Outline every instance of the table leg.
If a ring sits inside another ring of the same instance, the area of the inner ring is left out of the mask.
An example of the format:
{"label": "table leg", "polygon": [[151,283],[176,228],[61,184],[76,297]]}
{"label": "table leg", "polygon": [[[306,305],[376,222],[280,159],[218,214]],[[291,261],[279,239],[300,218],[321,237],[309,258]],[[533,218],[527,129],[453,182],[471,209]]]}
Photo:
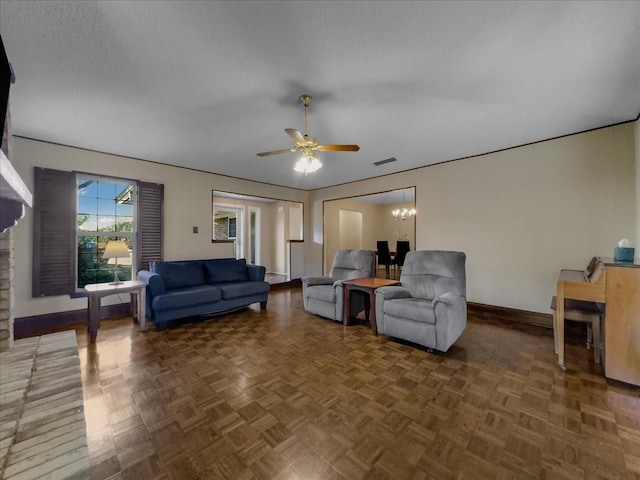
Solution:
{"label": "table leg", "polygon": [[90,338],[91,343],[95,343],[99,326],[100,307],[101,301],[99,296],[89,295],[88,300],[88,327]]}
{"label": "table leg", "polygon": [[343,285],[343,326],[349,326],[350,318],[349,298],[350,292],[349,286]]}
{"label": "table leg", "polygon": [[557,337],[558,365],[564,371],[566,368],[564,358],[564,335],[565,307],[564,286],[564,282],[557,282],[557,291],[556,320],[555,324]]}
{"label": "table leg", "polygon": [[369,316],[370,322],[370,326],[373,334],[377,336],[377,327],[375,307],[375,291],[373,288],[369,293],[369,310],[370,312]]}
{"label": "table leg", "polygon": [[138,292],[130,292],[130,304],[132,316],[134,323],[138,323],[139,312],[138,305]]}
{"label": "table leg", "polygon": [[138,321],[140,330],[143,331],[146,329],[146,288],[144,285],[140,290],[137,300],[138,312]]}

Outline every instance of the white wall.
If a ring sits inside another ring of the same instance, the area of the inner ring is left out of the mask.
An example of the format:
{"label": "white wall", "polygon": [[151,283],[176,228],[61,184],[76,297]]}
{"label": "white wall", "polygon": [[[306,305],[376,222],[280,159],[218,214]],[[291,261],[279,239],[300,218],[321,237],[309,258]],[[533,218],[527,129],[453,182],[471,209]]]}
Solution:
{"label": "white wall", "polygon": [[[191,170],[173,167],[155,163],[82,150],[14,137],[12,142],[13,164],[29,188],[33,191],[33,170],[36,166],[61,170],[76,171],[115,176],[164,184],[164,256],[167,260],[227,257],[232,256],[230,244],[211,244],[212,200],[212,190],[231,191],[301,202],[305,202],[308,196],[307,192]],[[15,284],[15,318],[63,311],[86,308],[86,299],[70,299],[66,296],[37,298],[31,298],[32,244],[32,210],[28,209],[25,217],[15,228],[16,259]],[[114,297],[107,297],[105,303],[119,301]],[[199,234],[192,234],[192,226],[198,226]]]}
{"label": "white wall", "polygon": [[635,259],[636,262],[640,262],[640,120],[635,122],[635,153],[636,185],[636,236]]}
{"label": "white wall", "polygon": [[285,206],[279,201],[275,206],[274,221],[271,227],[274,231],[275,240],[273,246],[274,269],[271,271],[276,274],[287,275],[287,254],[286,236],[287,226],[286,216],[288,215]]}
{"label": "white wall", "polygon": [[[312,211],[315,216],[324,200],[416,185],[416,249],[462,250],[467,254],[468,300],[475,302],[538,312],[549,313],[549,304],[561,268],[584,268],[592,256],[612,257],[615,244],[623,237],[636,243],[637,219],[636,208],[634,122],[459,161],[450,162],[369,180],[311,192]],[[323,260],[320,245],[310,245],[308,263],[316,265]],[[313,217],[312,224],[315,230],[320,222]],[[334,235],[329,227],[323,236]],[[311,237],[321,237],[314,229]]]}

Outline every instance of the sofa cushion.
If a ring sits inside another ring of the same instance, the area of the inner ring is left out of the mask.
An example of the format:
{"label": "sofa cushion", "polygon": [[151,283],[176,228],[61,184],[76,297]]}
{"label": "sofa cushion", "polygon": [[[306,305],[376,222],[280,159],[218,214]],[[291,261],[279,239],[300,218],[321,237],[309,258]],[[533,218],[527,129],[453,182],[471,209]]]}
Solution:
{"label": "sofa cushion", "polygon": [[166,310],[187,307],[214,302],[221,300],[222,296],[221,290],[214,285],[203,285],[171,290],[162,295],[157,296],[153,298],[152,305],[155,310]]}
{"label": "sofa cushion", "polygon": [[203,261],[206,283],[213,284],[231,282],[241,282],[248,281],[249,277],[247,272],[246,259],[236,259],[231,258],[227,259],[215,259]]}
{"label": "sofa cushion", "polygon": [[414,321],[435,324],[435,315],[432,303],[432,301],[415,298],[406,298],[402,299],[388,300],[384,302],[383,310],[385,314],[404,319],[408,319]]}
{"label": "sofa cushion", "polygon": [[151,269],[155,272],[162,276],[164,284],[166,290],[170,290],[195,286],[205,284],[201,261],[168,262],[158,261],[152,263]]}
{"label": "sofa cushion", "polygon": [[226,300],[268,293],[270,289],[270,286],[268,282],[260,281],[253,281],[249,282],[233,282],[216,284],[215,286],[222,292],[222,299]]}

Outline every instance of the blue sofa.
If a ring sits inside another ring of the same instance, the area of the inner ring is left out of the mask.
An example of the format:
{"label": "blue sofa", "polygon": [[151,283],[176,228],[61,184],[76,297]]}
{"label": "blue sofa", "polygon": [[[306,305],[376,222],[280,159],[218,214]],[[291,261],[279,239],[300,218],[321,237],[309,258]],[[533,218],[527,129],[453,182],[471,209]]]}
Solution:
{"label": "blue sofa", "polygon": [[238,309],[259,302],[262,310],[266,307],[270,285],[264,281],[265,267],[256,265],[246,264],[246,259],[218,259],[177,261],[155,261],[150,263],[150,269],[138,271],[137,279],[146,282],[146,315],[154,324],[158,330],[166,329],[171,321],[194,316],[220,313]]}

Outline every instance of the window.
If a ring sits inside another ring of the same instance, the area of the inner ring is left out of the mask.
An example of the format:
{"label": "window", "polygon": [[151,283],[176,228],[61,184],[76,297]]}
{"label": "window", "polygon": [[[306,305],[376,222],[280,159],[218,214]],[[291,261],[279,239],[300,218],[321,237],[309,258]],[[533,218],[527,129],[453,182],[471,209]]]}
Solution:
{"label": "window", "polygon": [[122,279],[129,279],[137,270],[149,268],[149,262],[163,259],[163,185],[132,180],[122,180],[35,167],[34,172],[34,196],[33,209],[34,221],[32,291],[33,297],[72,294],[88,283],[112,281],[116,264],[102,259],[102,253],[108,240],[117,239],[125,241],[132,249],[129,259],[118,259],[118,276]]}
{"label": "window", "polygon": [[[131,280],[135,272],[134,263],[136,223],[135,218],[135,183],[122,180],[94,177],[79,174],[76,178],[77,196],[77,287],[82,288],[87,284],[113,282],[115,268],[117,267],[119,280]],[[110,240],[120,240],[126,243],[130,252],[128,258],[103,259],[102,255],[107,244]]]}
{"label": "window", "polygon": [[228,220],[227,237],[230,239],[235,239],[236,237],[236,229],[237,221],[236,217],[229,217]]}

